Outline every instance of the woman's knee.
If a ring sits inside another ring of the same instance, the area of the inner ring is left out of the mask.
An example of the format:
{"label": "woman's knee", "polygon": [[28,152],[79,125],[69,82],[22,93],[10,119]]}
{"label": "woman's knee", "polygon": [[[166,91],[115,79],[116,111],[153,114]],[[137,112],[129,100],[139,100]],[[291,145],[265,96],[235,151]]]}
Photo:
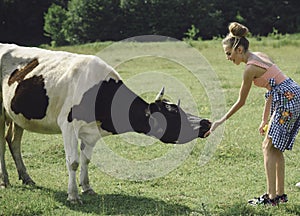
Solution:
{"label": "woman's knee", "polygon": [[271,151],[274,147],[273,148],[272,140],[269,138],[265,138],[263,142],[262,143],[262,147],[263,153],[267,153]]}

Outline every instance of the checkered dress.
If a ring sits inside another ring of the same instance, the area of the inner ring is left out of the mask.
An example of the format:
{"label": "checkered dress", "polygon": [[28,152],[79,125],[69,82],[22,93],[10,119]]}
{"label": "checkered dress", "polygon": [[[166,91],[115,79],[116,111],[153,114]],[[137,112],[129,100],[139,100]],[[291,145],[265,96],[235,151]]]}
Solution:
{"label": "checkered dress", "polygon": [[268,135],[272,140],[273,145],[282,152],[286,150],[291,150],[296,137],[299,131],[300,127],[300,86],[290,78],[277,85],[275,83],[274,77],[268,81],[272,89],[265,94],[266,100],[272,94],[271,116],[275,115],[274,116],[270,125]]}

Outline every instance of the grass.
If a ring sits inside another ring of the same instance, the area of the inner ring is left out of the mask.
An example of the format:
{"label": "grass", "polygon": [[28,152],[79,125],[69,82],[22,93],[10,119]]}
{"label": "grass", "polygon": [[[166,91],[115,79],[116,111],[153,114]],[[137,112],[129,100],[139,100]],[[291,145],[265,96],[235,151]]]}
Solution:
{"label": "grass", "polygon": [[[25,132],[22,148],[25,163],[29,173],[38,186],[33,187],[23,186],[19,180],[10,153],[5,154],[12,187],[0,191],[0,215],[223,215],[300,215],[300,190],[293,185],[300,180],[299,152],[300,148],[299,135],[293,151],[286,152],[286,192],[289,196],[290,202],[275,208],[265,207],[254,207],[247,205],[247,200],[266,191],[261,144],[263,137],[259,136],[257,129],[260,122],[264,99],[264,90],[254,87],[251,91],[246,105],[226,123],[224,133],[206,162],[200,161],[207,146],[207,140],[199,139],[187,145],[181,146],[166,145],[141,135],[130,134],[106,137],[97,147],[90,168],[90,178],[91,184],[98,195],[94,196],[81,196],[85,205],[71,205],[66,201],[68,178],[61,135],[44,135]],[[124,50],[110,42],[54,48],[80,53],[101,55],[117,69],[127,85],[148,101],[152,101],[162,85],[166,85],[166,94],[174,102],[180,97],[183,108],[204,117],[215,119],[220,113],[213,114],[211,97],[207,81],[210,76],[218,80],[225,98],[224,108],[220,112],[228,109],[236,101],[244,66],[236,66],[226,60],[219,39],[210,41],[194,41],[189,43],[194,47],[177,52],[178,47],[170,42],[141,44],[129,43],[124,45]],[[293,35],[295,41],[291,43],[284,42],[277,46],[281,39],[271,38],[251,39],[251,49],[266,52],[276,61],[280,68],[300,84],[299,47],[300,39]],[[196,56],[187,54],[195,48],[208,62]],[[141,55],[145,53],[151,53],[162,49],[170,52],[157,55]],[[115,153],[114,158],[105,157],[110,154],[110,150]],[[134,53],[137,58],[131,58],[132,50],[139,50]],[[167,172],[157,173],[161,170],[168,168]],[[108,52],[102,52],[103,48],[108,48]],[[123,163],[122,158],[127,160],[128,164]],[[202,80],[196,75],[200,73]],[[180,60],[174,58],[179,55]],[[218,108],[219,104],[212,105]],[[115,158],[120,160],[118,164]]]}

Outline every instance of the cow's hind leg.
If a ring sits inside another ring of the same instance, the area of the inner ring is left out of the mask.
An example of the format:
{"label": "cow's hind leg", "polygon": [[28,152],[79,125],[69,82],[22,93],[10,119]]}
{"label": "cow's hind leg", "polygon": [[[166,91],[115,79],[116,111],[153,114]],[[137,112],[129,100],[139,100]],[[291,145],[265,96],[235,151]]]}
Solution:
{"label": "cow's hind leg", "polygon": [[35,183],[28,174],[26,170],[26,168],[22,158],[21,151],[21,141],[23,133],[24,130],[16,124],[14,122],[10,122],[6,137],[6,141],[8,142],[9,148],[16,165],[17,170],[19,175],[19,179],[22,180],[23,184],[28,185],[34,185]]}
{"label": "cow's hind leg", "polygon": [[9,180],[7,171],[5,161],[5,152],[6,148],[5,133],[5,118],[2,109],[2,115],[0,115],[0,188],[4,188],[8,186],[9,186]]}
{"label": "cow's hind leg", "polygon": [[66,123],[62,130],[63,135],[65,152],[66,156],[66,163],[69,174],[68,189],[68,198],[67,200],[75,204],[77,203],[82,204],[82,202],[78,194],[78,189],[76,181],[76,172],[78,168],[79,164],[78,151],[78,144],[76,135],[75,135],[73,127],[70,124]]}
{"label": "cow's hind leg", "polygon": [[92,151],[92,148],[89,147],[82,143],[81,146],[80,163],[81,161],[80,179],[80,185],[82,188],[82,193],[85,194],[92,195],[96,195],[96,193],[91,187],[89,183],[88,168],[89,162],[90,164],[90,159],[89,159],[91,156],[88,157],[87,155],[91,155]]}

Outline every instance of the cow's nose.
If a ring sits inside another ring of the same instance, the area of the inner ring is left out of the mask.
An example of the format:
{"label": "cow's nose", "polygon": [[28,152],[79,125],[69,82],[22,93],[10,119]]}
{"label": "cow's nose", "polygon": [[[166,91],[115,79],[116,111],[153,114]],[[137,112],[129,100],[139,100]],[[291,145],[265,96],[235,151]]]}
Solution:
{"label": "cow's nose", "polygon": [[200,127],[198,136],[201,138],[205,138],[210,134],[208,133],[212,125],[212,124],[209,120],[205,119],[204,119],[200,121]]}

